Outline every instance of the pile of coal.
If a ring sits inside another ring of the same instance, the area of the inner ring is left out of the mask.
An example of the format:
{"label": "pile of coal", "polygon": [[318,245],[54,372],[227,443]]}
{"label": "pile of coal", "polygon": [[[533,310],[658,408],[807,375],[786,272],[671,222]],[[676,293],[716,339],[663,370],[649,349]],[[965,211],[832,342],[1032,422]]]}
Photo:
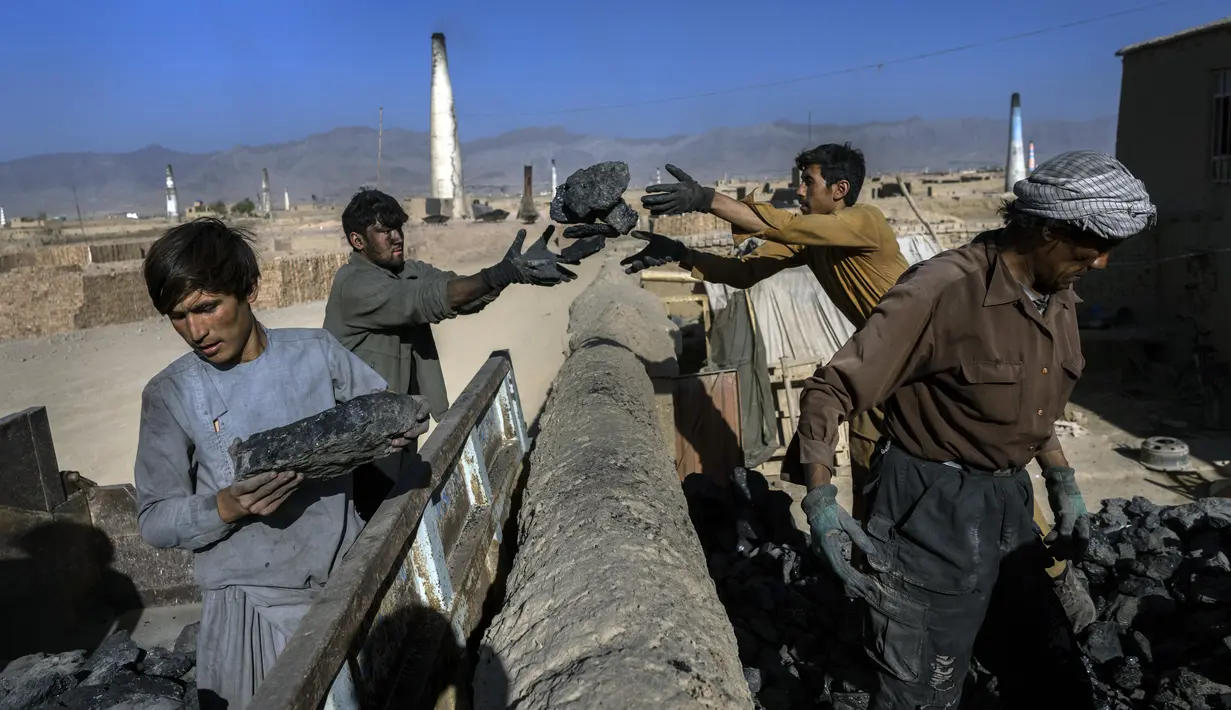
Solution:
{"label": "pile of coal", "polygon": [[196,628],[195,624],[184,629],[172,650],[159,647],[143,650],[134,643],[126,631],[117,631],[102,642],[92,655],[80,650],[51,655],[39,653],[22,657],[6,665],[0,675],[0,710],[109,710],[123,708],[149,710],[178,710],[198,707],[195,679]]}
{"label": "pile of coal", "polygon": [[784,491],[772,491],[761,473],[736,468],[728,486],[721,486],[713,479],[697,473],[686,478],[683,484],[692,520],[708,559],[709,570],[734,629],[744,673],[759,710],[830,708],[849,710],[866,707],[874,671],[861,645],[862,616],[855,602],[844,595],[840,582],[808,549],[806,536],[795,528],[790,515],[791,498]]}
{"label": "pile of coal", "polygon": [[345,474],[359,466],[387,454],[391,440],[428,418],[428,407],[425,398],[383,391],[357,397],[318,414],[287,425],[255,434],[244,440],[235,439],[228,450],[234,462],[236,480],[241,480],[266,472],[294,471],[306,478],[325,479]]}
{"label": "pile of coal", "polygon": [[550,206],[550,218],[557,223],[573,225],[590,225],[589,229],[566,229],[564,236],[570,238],[597,236],[612,237],[628,233],[637,227],[639,215],[622,197],[630,182],[630,173],[626,163],[619,161],[611,161],[596,164],[576,171],[557,187]]}
{"label": "pile of coal", "polygon": [[1231,708],[1231,518],[1231,499],[1207,498],[1181,506],[1161,507],[1142,497],[1104,500],[1102,511],[1092,516],[1093,537],[1086,559],[1078,565],[1086,577],[1100,615],[1079,637],[1102,709],[1113,710],[1140,707],[1186,710]]}

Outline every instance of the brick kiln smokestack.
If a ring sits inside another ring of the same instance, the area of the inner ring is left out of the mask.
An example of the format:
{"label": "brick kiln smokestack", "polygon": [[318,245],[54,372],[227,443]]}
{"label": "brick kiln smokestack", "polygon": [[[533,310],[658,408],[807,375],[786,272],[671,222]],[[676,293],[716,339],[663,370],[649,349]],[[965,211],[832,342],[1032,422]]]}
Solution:
{"label": "brick kiln smokestack", "polygon": [[1005,192],[1011,192],[1015,184],[1026,177],[1026,168],[1023,142],[1020,95],[1016,92],[1012,94],[1011,103],[1009,143],[1005,176]]}
{"label": "brick kiln smokestack", "polygon": [[448,71],[444,33],[434,33],[432,37],[432,68],[430,110],[430,173],[432,197],[451,199],[452,209],[451,219],[470,218],[470,210],[464,194],[460,149],[452,89]]}
{"label": "brick kiln smokestack", "polygon": [[266,168],[262,168],[261,198],[261,209],[264,216],[269,217],[271,213],[271,201],[269,183],[268,172]]}
{"label": "brick kiln smokestack", "polygon": [[168,219],[174,220],[178,221],[179,217],[177,193],[172,171],[172,167],[169,163],[166,168],[166,215]]}
{"label": "brick kiln smokestack", "polygon": [[1035,147],[1033,142],[1031,140],[1028,145],[1027,173],[1031,173],[1036,169],[1035,152]]}
{"label": "brick kiln smokestack", "polygon": [[557,173],[555,160],[552,157],[551,162],[551,196],[554,198],[558,184],[557,181]]}
{"label": "brick kiln smokestack", "polygon": [[0,228],[5,228],[7,225],[7,223],[3,207],[0,207]]}
{"label": "brick kiln smokestack", "polygon": [[289,191],[288,189],[284,189],[284,211],[290,212],[290,204]]}
{"label": "brick kiln smokestack", "polygon": [[524,169],[522,198],[517,216],[520,220],[528,224],[532,224],[536,221],[538,216],[537,209],[534,202],[533,181],[533,169],[532,165],[525,165]]}

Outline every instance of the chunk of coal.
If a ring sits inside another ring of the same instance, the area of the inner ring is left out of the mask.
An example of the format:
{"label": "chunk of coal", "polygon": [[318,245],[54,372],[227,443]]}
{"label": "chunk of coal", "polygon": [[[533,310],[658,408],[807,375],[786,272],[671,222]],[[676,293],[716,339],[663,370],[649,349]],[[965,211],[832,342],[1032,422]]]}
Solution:
{"label": "chunk of coal", "polygon": [[79,650],[50,656],[40,653],[22,657],[8,664],[0,676],[0,710],[24,710],[37,706],[79,685],[76,677],[86,663],[85,651]]}
{"label": "chunk of coal", "polygon": [[596,164],[576,171],[558,186],[550,206],[550,216],[553,221],[563,224],[570,224],[595,221],[603,218],[615,208],[629,184],[630,174],[626,163],[619,161],[610,161]]}
{"label": "chunk of coal", "polygon": [[1125,646],[1132,655],[1142,658],[1147,664],[1153,665],[1154,661],[1152,645],[1147,637],[1139,631],[1133,631],[1125,640]]}
{"label": "chunk of coal", "polygon": [[1179,552],[1165,552],[1160,554],[1151,554],[1139,557],[1134,561],[1131,570],[1135,574],[1162,582],[1169,580],[1175,574],[1183,559]]}
{"label": "chunk of coal", "polygon": [[1135,496],[1124,508],[1125,513],[1134,517],[1141,517],[1159,513],[1160,506],[1141,496]]}
{"label": "chunk of coal", "polygon": [[1175,675],[1172,687],[1190,703],[1195,704],[1200,703],[1205,704],[1207,697],[1231,693],[1231,687],[1213,681],[1187,668],[1181,668]]}
{"label": "chunk of coal", "polygon": [[423,398],[385,391],[357,397],[318,414],[287,425],[255,434],[242,441],[236,438],[229,448],[238,481],[269,471],[292,471],[314,479],[325,479],[342,475],[387,453],[390,441],[427,418],[427,403]]}
{"label": "chunk of coal", "polygon": [[1202,528],[1223,529],[1231,527],[1231,498],[1211,497],[1187,504],[1166,509],[1160,515],[1163,523],[1182,535]]}
{"label": "chunk of coal", "polygon": [[1119,636],[1120,632],[1119,626],[1110,622],[1093,622],[1085,631],[1086,638],[1084,646],[1087,655],[1097,663],[1104,664],[1124,656]]}
{"label": "chunk of coal", "polygon": [[176,653],[160,647],[156,647],[147,652],[141,663],[141,673],[145,675],[176,679],[180,679],[196,665],[194,656],[184,653]]}
{"label": "chunk of coal", "polygon": [[1114,679],[1117,685],[1122,689],[1130,692],[1140,687],[1143,681],[1143,673],[1140,661],[1136,656],[1127,656],[1118,666],[1113,674]]}
{"label": "chunk of coal", "polygon": [[760,669],[756,668],[744,667],[743,672],[745,679],[748,684],[751,693],[756,694],[760,692],[762,688],[762,675]]}
{"label": "chunk of coal", "polygon": [[1100,534],[1093,534],[1087,549],[1085,560],[1099,565],[1103,567],[1113,567],[1118,559],[1117,551],[1104,535]]}
{"label": "chunk of coal", "polygon": [[90,674],[81,684],[85,686],[102,685],[110,683],[123,671],[136,665],[141,658],[143,652],[131,638],[127,631],[121,630],[114,633],[104,640],[90,657],[83,669]]}
{"label": "chunk of coal", "polygon": [[620,234],[627,234],[632,231],[638,226],[640,218],[638,213],[625,200],[620,199],[608,213],[602,217],[602,221],[614,228]]}
{"label": "chunk of coal", "polygon": [[1109,604],[1104,615],[1107,621],[1112,621],[1123,628],[1131,628],[1140,612],[1141,604],[1141,598],[1125,594],[1117,594]]}
{"label": "chunk of coal", "polygon": [[139,675],[125,668],[106,684],[81,685],[58,696],[42,708],[70,708],[74,710],[112,710],[116,708],[140,708],[144,710],[169,710],[183,707],[185,690],[182,685],[171,679]]}
{"label": "chunk of coal", "polygon": [[175,642],[172,650],[177,653],[186,653],[195,655],[197,648],[197,637],[200,625],[198,621],[186,626],[182,629]]}
{"label": "chunk of coal", "polygon": [[1117,589],[1122,593],[1138,597],[1157,596],[1170,599],[1171,595],[1163,584],[1157,580],[1141,577],[1130,576],[1121,580]]}

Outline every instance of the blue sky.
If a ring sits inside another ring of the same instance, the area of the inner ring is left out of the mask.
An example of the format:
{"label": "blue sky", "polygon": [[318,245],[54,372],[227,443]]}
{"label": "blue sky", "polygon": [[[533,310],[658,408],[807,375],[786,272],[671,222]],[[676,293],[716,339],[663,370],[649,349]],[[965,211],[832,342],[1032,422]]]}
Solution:
{"label": "blue sky", "polygon": [[1151,4],[1149,0],[1036,0],[1030,3],[979,2],[975,0],[763,3],[691,0],[606,4],[558,1],[292,0],[111,0],[105,3],[41,0],[6,4],[0,15],[0,161],[44,153],[80,151],[131,151],[153,143],[192,153],[295,139],[340,126],[377,125],[378,106],[384,106],[386,127],[427,129],[431,32],[445,32],[463,141],[528,126],[561,125],[578,132],[639,137],[660,136],[784,119],[833,122],[1006,115],[1009,93],[1020,91],[1027,118],[1088,118],[1116,112],[1121,66],[1113,51],[1122,46],[1226,16],[1227,0],[1187,0],[1042,35],[871,70],[723,95],[594,111],[568,109],[641,102],[843,70],[997,38]]}

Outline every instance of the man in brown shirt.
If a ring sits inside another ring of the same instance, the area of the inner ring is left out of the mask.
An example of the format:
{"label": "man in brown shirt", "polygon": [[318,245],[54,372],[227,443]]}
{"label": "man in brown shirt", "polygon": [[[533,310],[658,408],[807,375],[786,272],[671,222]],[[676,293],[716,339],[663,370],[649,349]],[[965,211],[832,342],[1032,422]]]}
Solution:
{"label": "man in brown shirt", "polygon": [[[1089,522],[1081,495],[1053,429],[1083,368],[1072,286],[1088,269],[1102,269],[1114,245],[1152,226],[1156,213],[1141,183],[1109,155],[1082,150],[1057,156],[1015,186],[1017,200],[1005,206],[1005,227],[913,267],[890,289],[859,332],[807,382],[801,400],[800,443],[810,491],[804,501],[815,549],[828,560],[850,591],[868,600],[866,649],[881,668],[870,708],[956,707],[972,651],[999,679],[1001,700],[1010,708],[1065,707],[1092,707],[1089,681],[1045,571],[1052,558],[1080,560],[1089,536]],[[862,527],[838,506],[830,479],[837,428],[844,419],[879,404],[884,408],[884,435],[873,460],[868,522]],[[1041,466],[1056,524],[1043,545],[1032,523],[1033,491],[1025,465],[1034,458]],[[839,532],[846,532],[867,556],[870,575],[857,571],[842,557]]]}
{"label": "man in brown shirt", "polygon": [[[673,164],[665,167],[681,183],[652,186],[641,203],[655,215],[669,215],[697,211],[708,212],[730,223],[737,244],[752,236],[767,240],[743,258],[731,258],[690,250],[677,240],[647,232],[632,233],[649,242],[643,250],[623,261],[630,273],[673,260],[702,280],[745,289],[789,267],[807,266],[835,305],[854,326],[861,329],[875,305],[908,267],[895,235],[879,208],[857,202],[865,176],[865,156],[848,144],[825,144],[799,154],[795,162],[802,175],[798,191],[801,212],[797,213],[751,200],[738,201],[701,185]],[[863,489],[867,482],[869,461],[880,433],[881,412],[874,407],[851,418],[848,437],[851,455],[853,511],[856,518],[863,515]]]}

